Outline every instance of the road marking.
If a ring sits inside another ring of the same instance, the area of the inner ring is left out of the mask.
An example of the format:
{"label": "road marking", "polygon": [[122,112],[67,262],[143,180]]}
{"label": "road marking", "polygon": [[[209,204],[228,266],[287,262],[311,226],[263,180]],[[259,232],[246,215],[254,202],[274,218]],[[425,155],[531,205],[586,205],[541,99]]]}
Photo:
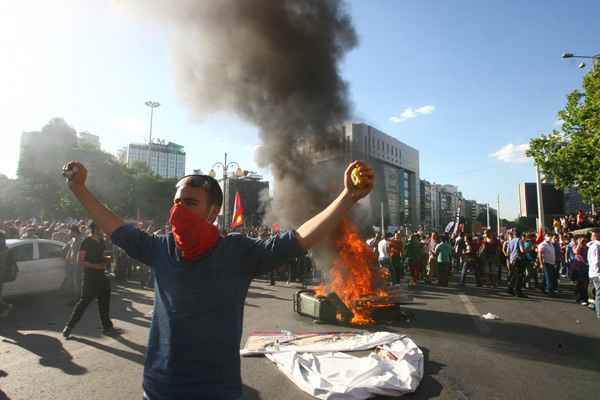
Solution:
{"label": "road marking", "polygon": [[467,295],[463,294],[459,294],[459,297],[463,303],[469,315],[471,315],[477,328],[481,334],[487,335],[491,333],[491,330],[488,324],[487,324],[481,319],[481,315],[476,306],[472,303]]}

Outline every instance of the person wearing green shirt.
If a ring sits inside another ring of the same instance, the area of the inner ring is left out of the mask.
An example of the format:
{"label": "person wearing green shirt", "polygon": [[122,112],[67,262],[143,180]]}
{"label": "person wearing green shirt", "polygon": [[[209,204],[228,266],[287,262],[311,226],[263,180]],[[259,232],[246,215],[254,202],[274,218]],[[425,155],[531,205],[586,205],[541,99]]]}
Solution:
{"label": "person wearing green shirt", "polygon": [[448,242],[448,237],[443,235],[441,243],[437,244],[435,248],[435,255],[437,256],[438,272],[438,286],[448,286],[448,281],[451,263],[451,253],[452,249]]}

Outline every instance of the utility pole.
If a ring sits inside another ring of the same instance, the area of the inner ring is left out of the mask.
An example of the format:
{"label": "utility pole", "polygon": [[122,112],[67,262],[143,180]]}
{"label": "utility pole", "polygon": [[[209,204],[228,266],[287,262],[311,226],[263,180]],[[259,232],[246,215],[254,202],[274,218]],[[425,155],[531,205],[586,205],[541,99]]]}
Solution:
{"label": "utility pole", "polygon": [[153,112],[154,108],[160,107],[160,103],[155,101],[146,101],[145,104],[147,106],[151,109],[150,118],[149,132],[148,151],[148,158],[147,162],[148,168],[152,171],[151,163],[152,151],[152,138],[153,116]]}
{"label": "utility pole", "polygon": [[489,203],[486,203],[486,225],[487,229],[489,229],[491,228],[490,223],[490,216],[489,207]]}
{"label": "utility pole", "polygon": [[498,193],[497,200],[497,232],[498,238],[500,235],[501,226],[500,217],[500,196]]}
{"label": "utility pole", "polygon": [[214,178],[216,177],[216,173],[215,168],[220,167],[222,170],[223,175],[222,179],[223,183],[223,204],[222,208],[223,212],[223,220],[221,229],[224,231],[231,222],[231,221],[228,222],[229,197],[229,188],[228,181],[229,177],[228,172],[231,167],[238,166],[234,174],[236,177],[240,177],[244,175],[243,171],[237,162],[233,161],[228,163],[227,156],[227,152],[224,155],[224,162],[216,162],[211,168],[208,175]]}
{"label": "utility pole", "polygon": [[538,232],[541,228],[542,232],[543,232],[545,228],[543,198],[541,177],[539,168],[536,164],[536,166],[537,193],[538,215]]}
{"label": "utility pole", "polygon": [[381,220],[381,227],[382,237],[385,237],[385,233],[384,216],[384,203],[382,200],[380,204]]}

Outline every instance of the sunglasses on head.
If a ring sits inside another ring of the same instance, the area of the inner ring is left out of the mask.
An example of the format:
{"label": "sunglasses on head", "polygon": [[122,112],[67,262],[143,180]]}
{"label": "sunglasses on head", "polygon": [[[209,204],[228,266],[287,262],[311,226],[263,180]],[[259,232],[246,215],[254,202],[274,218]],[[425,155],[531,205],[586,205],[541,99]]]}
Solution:
{"label": "sunglasses on head", "polygon": [[191,174],[193,175],[187,175],[179,179],[177,183],[176,182],[176,187],[180,187],[183,182],[187,180],[186,184],[192,187],[204,187],[208,188],[218,186],[218,182],[213,178],[207,175]]}

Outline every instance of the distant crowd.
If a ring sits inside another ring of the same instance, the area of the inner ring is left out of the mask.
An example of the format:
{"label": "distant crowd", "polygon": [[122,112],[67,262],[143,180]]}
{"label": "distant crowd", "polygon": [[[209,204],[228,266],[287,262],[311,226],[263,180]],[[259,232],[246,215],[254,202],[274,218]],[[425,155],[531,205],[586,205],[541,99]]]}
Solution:
{"label": "distant crowd", "polygon": [[[391,284],[398,284],[406,277],[410,286],[421,284],[436,284],[440,286],[447,286],[455,274],[459,285],[465,285],[470,274],[477,287],[487,286],[494,288],[504,284],[508,293],[515,296],[528,297],[525,290],[539,290],[552,297],[559,293],[561,279],[572,282],[573,299],[579,304],[597,309],[597,314],[600,319],[600,286],[600,230],[590,223],[596,220],[595,216],[587,220],[588,231],[574,234],[561,229],[543,234],[521,233],[511,229],[499,238],[488,228],[482,235],[472,235],[461,232],[453,236],[419,232],[408,235],[397,232],[383,236],[378,233],[367,241],[379,263],[379,267],[388,271]],[[583,228],[585,224],[576,222],[574,227]],[[590,294],[596,291],[595,300],[590,301]]]}
{"label": "distant crowd", "polygon": [[558,234],[564,234],[576,230],[586,228],[596,227],[596,228],[600,227],[600,215],[590,212],[586,213],[582,210],[578,210],[578,212],[554,218],[552,224],[554,232]]}

